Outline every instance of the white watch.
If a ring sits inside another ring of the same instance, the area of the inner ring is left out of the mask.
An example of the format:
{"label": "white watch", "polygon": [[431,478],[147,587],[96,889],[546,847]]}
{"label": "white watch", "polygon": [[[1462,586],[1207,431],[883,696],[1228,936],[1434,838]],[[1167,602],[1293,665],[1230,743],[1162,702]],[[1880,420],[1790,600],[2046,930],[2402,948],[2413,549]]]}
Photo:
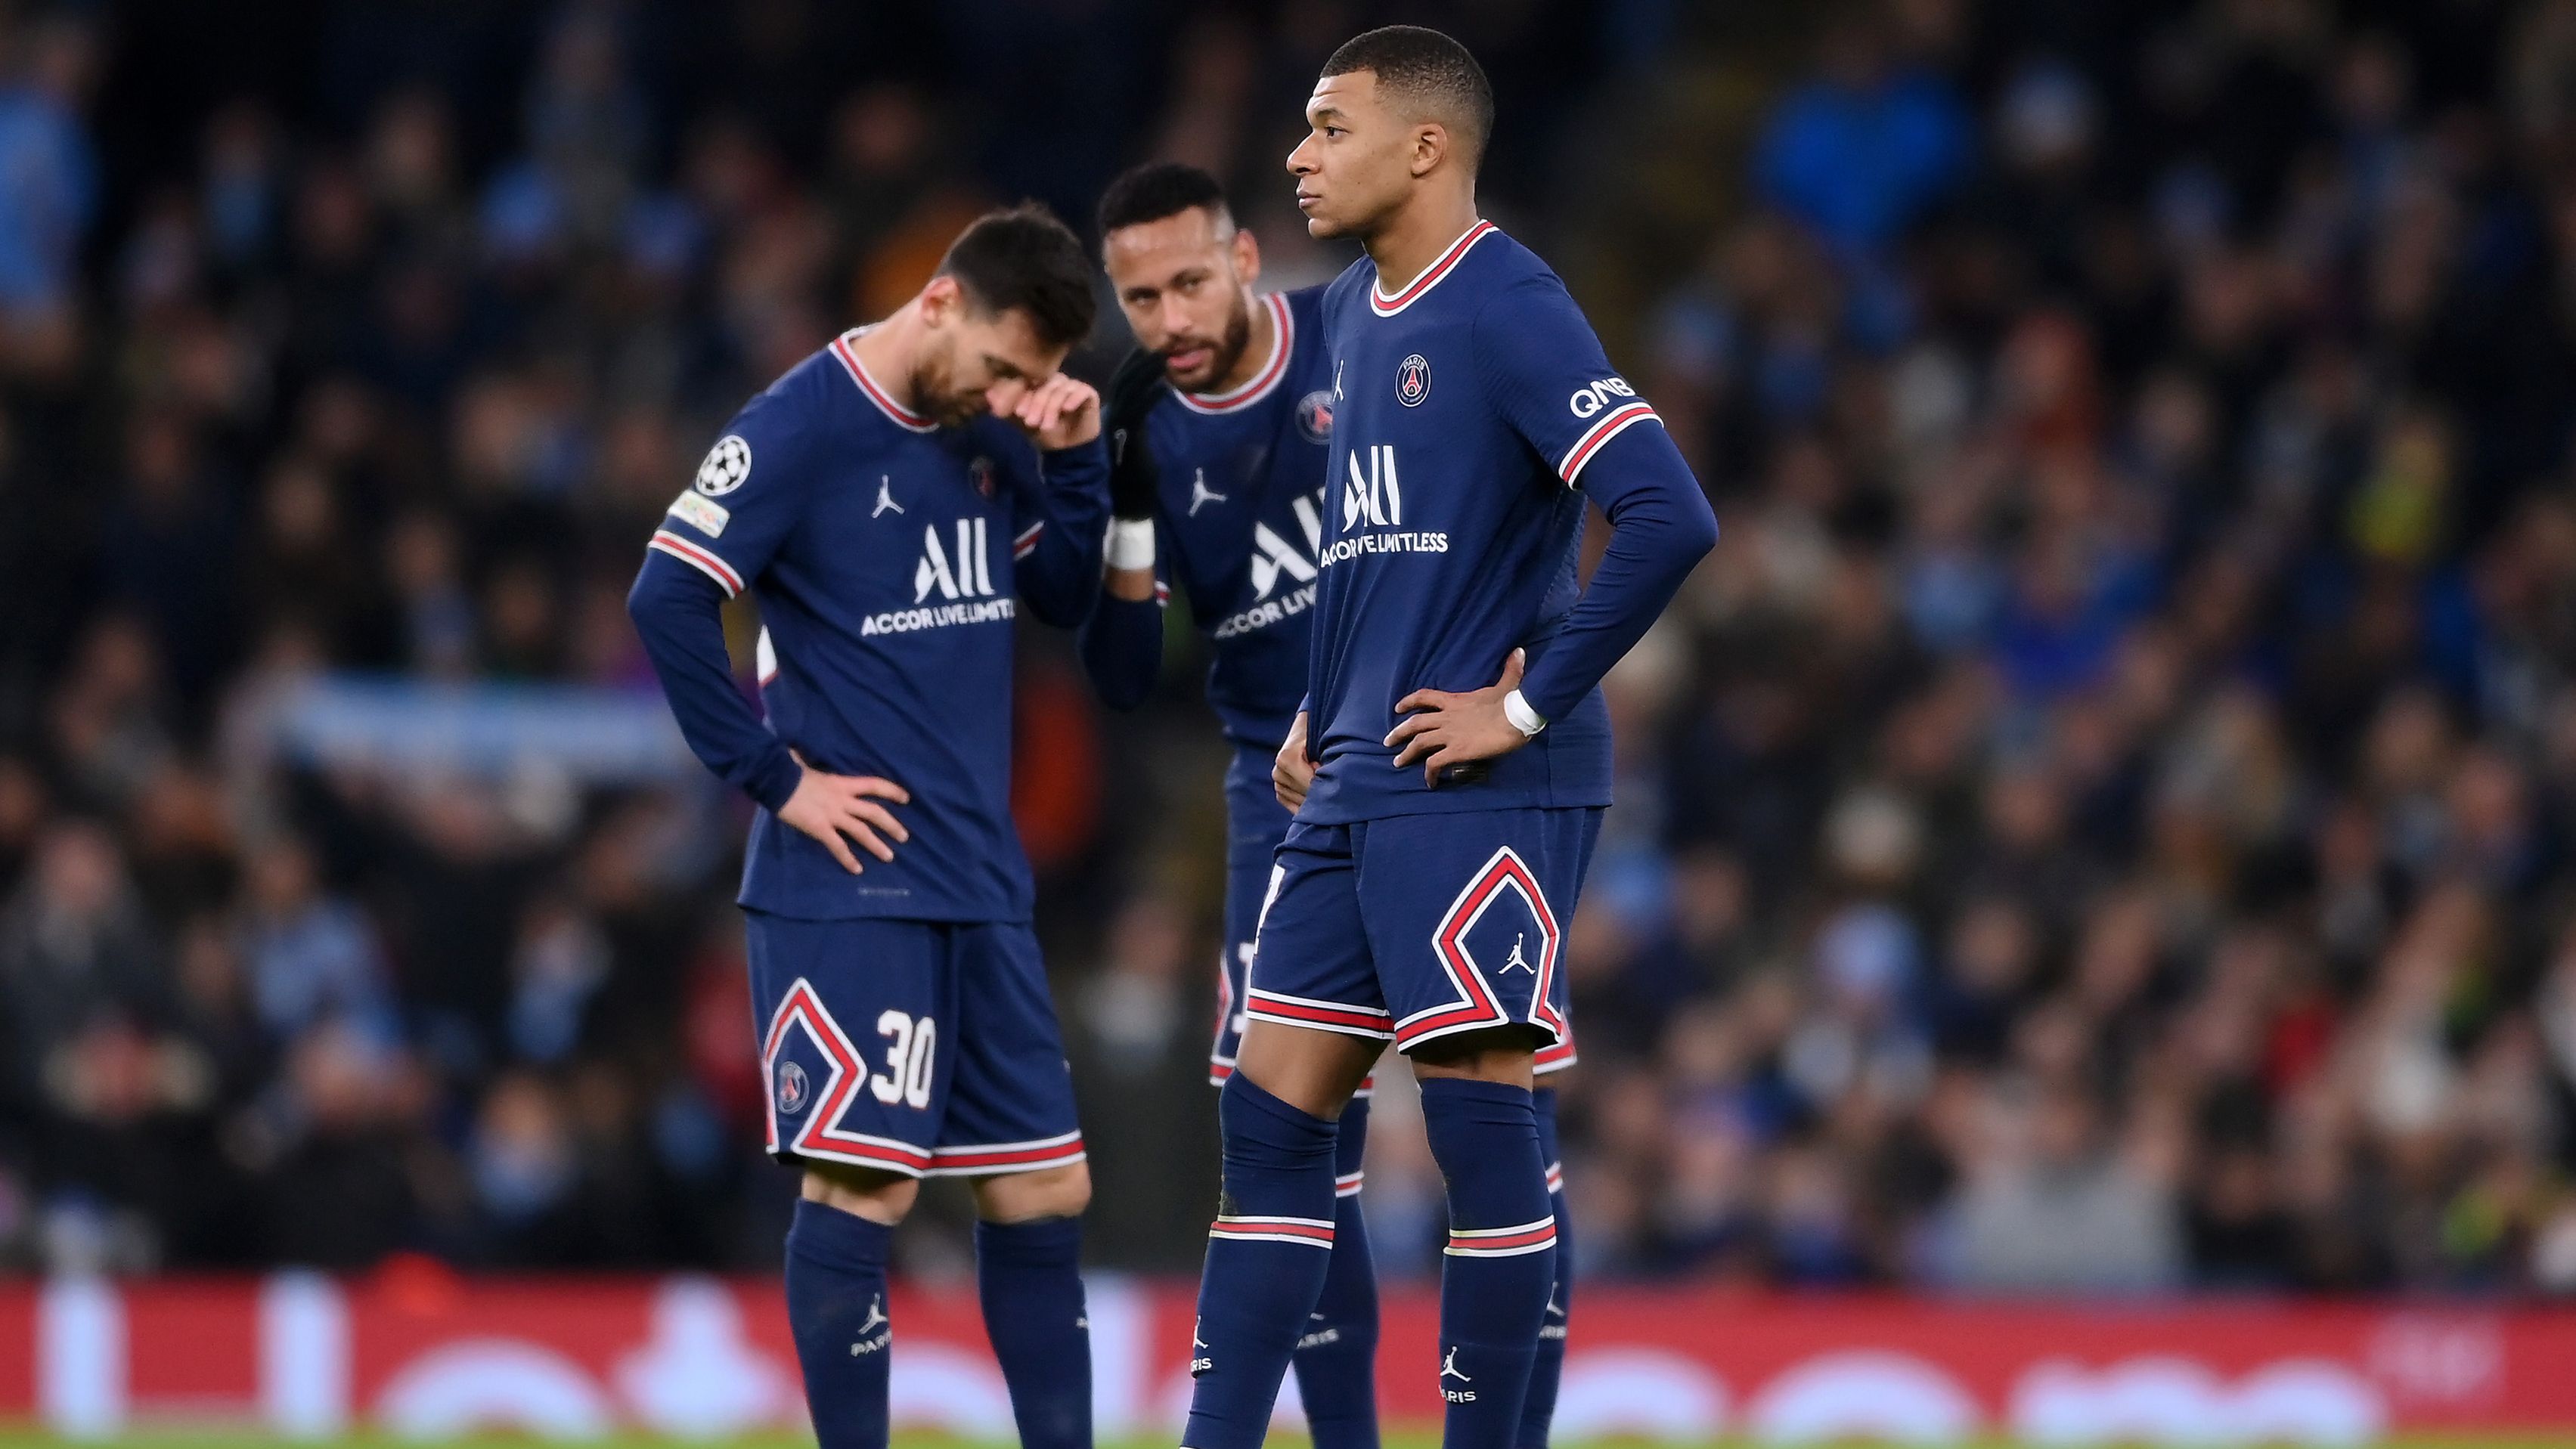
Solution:
{"label": "white watch", "polygon": [[1508,692],[1502,704],[1508,721],[1526,737],[1533,737],[1544,729],[1547,723],[1529,704],[1518,688]]}

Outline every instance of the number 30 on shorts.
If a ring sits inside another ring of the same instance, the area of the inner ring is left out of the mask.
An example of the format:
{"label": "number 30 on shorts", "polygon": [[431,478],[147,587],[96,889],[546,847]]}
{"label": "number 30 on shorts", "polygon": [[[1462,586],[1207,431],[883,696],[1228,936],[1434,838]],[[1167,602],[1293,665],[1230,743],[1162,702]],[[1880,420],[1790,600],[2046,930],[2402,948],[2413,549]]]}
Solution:
{"label": "number 30 on shorts", "polygon": [[879,1101],[891,1106],[899,1102],[916,1109],[928,1108],[934,1075],[934,1058],[937,1034],[934,1020],[926,1015],[917,1019],[903,1011],[888,1009],[878,1019],[879,1036],[889,1039],[885,1072],[871,1077],[869,1087]]}

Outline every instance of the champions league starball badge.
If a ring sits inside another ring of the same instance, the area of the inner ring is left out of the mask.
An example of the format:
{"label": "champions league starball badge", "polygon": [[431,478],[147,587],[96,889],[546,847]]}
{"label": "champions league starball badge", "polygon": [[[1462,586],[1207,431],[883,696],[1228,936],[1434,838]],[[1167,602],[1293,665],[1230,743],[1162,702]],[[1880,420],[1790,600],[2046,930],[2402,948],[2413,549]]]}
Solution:
{"label": "champions league starball badge", "polygon": [[737,489],[746,481],[751,468],[751,448],[741,436],[729,434],[719,439],[702,463],[694,481],[698,492],[711,497],[723,495]]}
{"label": "champions league starball badge", "polygon": [[1319,389],[1305,395],[1298,403],[1295,410],[1296,423],[1302,435],[1310,442],[1320,444],[1328,441],[1331,432],[1333,395],[1329,389]]}
{"label": "champions league starball badge", "polygon": [[781,1064],[776,1074],[775,1097],[778,1110],[782,1115],[796,1115],[807,1104],[810,1094],[809,1080],[802,1066],[792,1060]]}
{"label": "champions league starball badge", "polygon": [[1427,399],[1431,383],[1430,366],[1426,358],[1419,353],[1409,355],[1400,363],[1396,381],[1396,393],[1400,403],[1408,407],[1418,406]]}

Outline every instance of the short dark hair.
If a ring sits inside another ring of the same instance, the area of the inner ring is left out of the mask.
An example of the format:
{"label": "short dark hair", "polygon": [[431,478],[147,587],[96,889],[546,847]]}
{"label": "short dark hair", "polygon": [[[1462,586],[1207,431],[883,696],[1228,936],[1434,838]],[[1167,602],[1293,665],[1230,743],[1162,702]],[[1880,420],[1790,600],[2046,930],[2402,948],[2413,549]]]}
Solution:
{"label": "short dark hair", "polygon": [[954,277],[971,302],[989,314],[1017,310],[1028,316],[1041,342],[1050,347],[1069,347],[1089,336],[1096,314],[1091,265],[1077,236],[1041,204],[1033,201],[984,214],[962,231],[945,253],[935,275]]}
{"label": "short dark hair", "polygon": [[1368,31],[1342,44],[1325,63],[1320,75],[1333,76],[1366,70],[1375,74],[1382,89],[1425,106],[1460,135],[1471,165],[1479,161],[1493,129],[1495,110],[1493,91],[1485,72],[1465,46],[1442,32],[1424,27],[1395,25]]}
{"label": "short dark hair", "polygon": [[1221,183],[1208,171],[1185,163],[1164,161],[1144,163],[1123,173],[1110,184],[1097,204],[1096,223],[1103,240],[1115,230],[1156,221],[1196,208],[1207,208],[1222,222],[1231,218]]}

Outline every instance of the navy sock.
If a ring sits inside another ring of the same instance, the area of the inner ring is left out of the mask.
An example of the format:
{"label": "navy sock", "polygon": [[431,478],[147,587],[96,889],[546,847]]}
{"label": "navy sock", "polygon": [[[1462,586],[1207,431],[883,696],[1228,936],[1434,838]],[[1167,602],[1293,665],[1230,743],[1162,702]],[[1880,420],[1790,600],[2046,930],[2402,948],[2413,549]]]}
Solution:
{"label": "navy sock", "polygon": [[1091,1444],[1091,1357],[1084,1291],[1078,1268],[1081,1232],[1078,1218],[1060,1217],[1017,1223],[977,1222],[975,1233],[980,1298],[986,1330],[1005,1377],[1023,1449],[1088,1449]]}
{"label": "navy sock", "polygon": [[1572,1299],[1573,1246],[1561,1176],[1561,1161],[1556,1122],[1557,1091],[1542,1086],[1534,1091],[1534,1106],[1542,1156],[1547,1166],[1550,1201],[1557,1235],[1553,1288],[1522,1413],[1518,1441],[1519,1449],[1546,1449],[1565,1357]]}
{"label": "navy sock", "polygon": [[888,1442],[888,1394],[891,1336],[885,1300],[886,1267],[891,1228],[816,1201],[799,1200],[786,1241],[785,1288],[789,1318],[813,1423],[821,1449],[882,1449]]}
{"label": "navy sock", "polygon": [[1513,1449],[1554,1278],[1555,1238],[1531,1092],[1524,1087],[1437,1076],[1422,1081],[1422,1113],[1430,1148],[1446,1179],[1450,1225],[1442,1278],[1439,1384],[1446,1402],[1443,1449]]}
{"label": "navy sock", "polygon": [[1368,1117],[1368,1099],[1354,1098],[1337,1123],[1335,1235],[1322,1292],[1292,1360],[1315,1449],[1379,1449],[1374,1382],[1379,1328],[1377,1289],[1360,1196]]}
{"label": "navy sock", "polygon": [[1336,1125],[1273,1097],[1238,1070],[1220,1090],[1223,1183],[1218,1218],[1211,1228],[1192,1353],[1193,1399],[1182,1442],[1189,1449],[1256,1449],[1262,1443],[1293,1351],[1323,1290],[1334,1238]]}

